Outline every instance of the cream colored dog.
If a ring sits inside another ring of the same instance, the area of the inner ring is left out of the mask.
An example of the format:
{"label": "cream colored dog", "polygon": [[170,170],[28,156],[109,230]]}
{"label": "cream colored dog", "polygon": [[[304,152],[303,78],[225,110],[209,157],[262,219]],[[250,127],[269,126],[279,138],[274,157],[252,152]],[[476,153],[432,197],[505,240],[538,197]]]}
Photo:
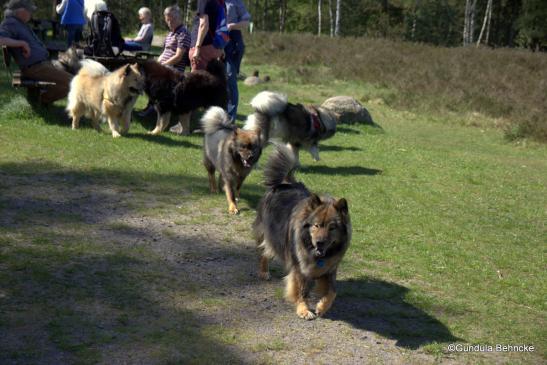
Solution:
{"label": "cream colored dog", "polygon": [[[131,113],[138,96],[144,90],[145,79],[137,64],[123,66],[111,73],[100,63],[90,60],[83,60],[81,69],[71,82],[66,111],[72,119],[72,129],[78,129],[80,118],[84,116],[91,118],[93,126],[97,131],[101,131],[100,123],[101,119],[107,119],[114,139],[126,133],[129,129],[131,118]],[[118,125],[121,120],[122,128]]]}

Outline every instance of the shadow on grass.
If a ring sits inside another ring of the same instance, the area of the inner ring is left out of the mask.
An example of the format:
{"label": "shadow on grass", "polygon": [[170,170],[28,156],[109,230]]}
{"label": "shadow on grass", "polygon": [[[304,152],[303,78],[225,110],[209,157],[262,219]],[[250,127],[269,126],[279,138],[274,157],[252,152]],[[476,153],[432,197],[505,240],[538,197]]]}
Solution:
{"label": "shadow on grass", "polygon": [[334,151],[338,152],[343,151],[362,151],[362,149],[358,147],[350,146],[345,146],[325,145],[321,145],[320,147],[320,151]]}
{"label": "shadow on grass", "polygon": [[172,135],[170,136],[163,135],[159,135],[141,134],[142,133],[134,134],[128,134],[126,138],[135,138],[144,140],[144,141],[156,143],[166,146],[171,147],[181,147],[197,149],[201,149],[202,147],[201,145],[197,145],[183,139],[178,138],[185,138],[180,136],[176,139],[172,138],[173,134],[167,131],[163,133]]}
{"label": "shadow on grass", "polygon": [[405,297],[409,289],[394,283],[379,280],[363,278],[365,279],[341,281],[337,282],[338,295],[332,308],[325,317],[332,320],[341,320],[349,323],[356,328],[374,332],[397,341],[396,346],[412,349],[434,342],[454,342],[463,340],[453,336],[448,328],[435,318],[422,310],[406,302]]}
{"label": "shadow on grass", "polygon": [[173,195],[180,192],[180,185],[197,193],[185,196],[180,200],[197,199],[206,192],[207,179],[178,175],[147,175],[99,169],[84,172],[71,170],[52,163],[30,162],[0,164],[0,304],[0,363],[186,363],[246,363],[226,343],[227,335],[217,333],[221,324],[207,313],[184,307],[188,300],[198,304],[202,294],[216,292],[219,286],[211,277],[231,283],[241,274],[240,260],[254,262],[254,252],[209,239],[197,233],[169,234],[162,225],[140,224],[118,218],[136,216],[132,191],[149,192],[150,202],[158,197],[158,190],[175,205]]}
{"label": "shadow on grass", "polygon": [[313,173],[329,175],[367,175],[372,176],[382,174],[382,170],[374,169],[358,166],[346,166],[332,167],[321,165],[309,165],[302,168],[302,171],[306,173]]}
{"label": "shadow on grass", "polygon": [[[24,243],[2,238],[2,259],[7,270],[2,270],[0,284],[2,310],[0,314],[0,363],[7,363],[153,363],[245,363],[229,347],[209,335],[216,324],[201,313],[185,309],[184,305],[176,306],[165,293],[177,293],[183,303],[186,295],[193,295],[199,283],[184,279],[189,272],[177,264],[171,265],[159,259],[141,258],[127,246],[109,253],[100,241],[91,242],[83,235],[66,236],[50,233],[48,237]],[[199,246],[210,247],[207,241]]]}

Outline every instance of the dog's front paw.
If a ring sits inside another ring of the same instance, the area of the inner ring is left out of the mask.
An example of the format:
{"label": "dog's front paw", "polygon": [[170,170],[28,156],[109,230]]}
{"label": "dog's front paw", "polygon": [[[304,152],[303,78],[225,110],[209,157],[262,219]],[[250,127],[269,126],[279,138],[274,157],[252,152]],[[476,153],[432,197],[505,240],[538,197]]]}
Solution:
{"label": "dog's front paw", "polygon": [[306,311],[297,312],[297,315],[301,318],[307,320],[312,320],[316,319],[317,316],[314,313],[309,310],[304,310]]}
{"label": "dog's front paw", "polygon": [[157,128],[156,128],[153,130],[148,132],[148,134],[153,135],[159,135],[161,132],[161,130]]}
{"label": "dog's front paw", "polygon": [[317,304],[315,313],[316,311],[317,316],[321,317],[330,309],[331,305],[329,302],[328,304],[326,303],[321,302]]}
{"label": "dog's front paw", "polygon": [[119,132],[115,131],[112,131],[112,137],[115,138],[120,138],[122,136]]}
{"label": "dog's front paw", "polygon": [[239,211],[236,205],[232,204],[230,205],[228,210],[229,214],[235,215],[239,214]]}
{"label": "dog's front paw", "polygon": [[271,279],[271,276],[269,272],[265,271],[266,272],[260,271],[258,274],[259,278],[262,280],[263,280],[267,281]]}
{"label": "dog's front paw", "polygon": [[303,319],[310,320],[314,320],[317,316],[312,312],[311,312],[305,303],[299,303],[297,306],[296,312],[298,316],[299,317]]}

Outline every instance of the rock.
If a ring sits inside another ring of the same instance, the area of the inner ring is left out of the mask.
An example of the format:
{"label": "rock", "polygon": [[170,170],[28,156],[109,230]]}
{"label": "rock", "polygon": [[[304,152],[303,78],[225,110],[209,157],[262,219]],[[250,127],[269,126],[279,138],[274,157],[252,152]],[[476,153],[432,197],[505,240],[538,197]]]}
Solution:
{"label": "rock", "polygon": [[244,84],[248,86],[253,86],[262,83],[262,81],[259,77],[253,76],[249,76],[244,80]]}
{"label": "rock", "polygon": [[346,123],[350,124],[355,123],[362,123],[374,125],[375,124],[370,114],[355,98],[348,96],[336,96],[326,100],[321,106],[335,113],[338,118],[338,123]]}

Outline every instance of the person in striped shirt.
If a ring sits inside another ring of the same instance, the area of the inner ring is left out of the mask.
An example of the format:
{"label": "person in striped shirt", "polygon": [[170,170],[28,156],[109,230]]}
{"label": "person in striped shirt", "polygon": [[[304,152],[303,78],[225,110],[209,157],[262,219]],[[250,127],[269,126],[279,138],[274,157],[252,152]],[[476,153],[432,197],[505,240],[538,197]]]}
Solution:
{"label": "person in striped shirt", "polygon": [[166,8],[164,12],[164,17],[170,31],[167,36],[164,43],[164,49],[162,53],[158,58],[158,62],[162,64],[171,66],[183,72],[189,64],[188,52],[190,48],[190,43],[191,39],[190,34],[186,28],[182,23],[180,7],[174,5]]}

